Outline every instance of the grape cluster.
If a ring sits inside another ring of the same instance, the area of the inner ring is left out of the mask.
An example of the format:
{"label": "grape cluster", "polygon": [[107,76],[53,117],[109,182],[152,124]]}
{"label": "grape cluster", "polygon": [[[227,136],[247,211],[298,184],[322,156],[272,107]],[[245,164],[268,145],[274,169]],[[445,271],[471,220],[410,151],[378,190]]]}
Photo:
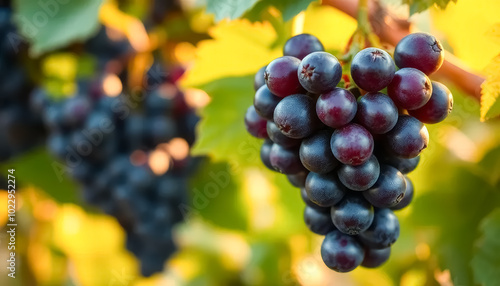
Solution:
{"label": "grape cluster", "polygon": [[[50,132],[47,143],[48,150],[61,161],[52,165],[59,174],[67,173],[82,186],[82,193],[86,202],[96,206],[106,213],[115,217],[127,233],[126,248],[141,260],[141,271],[145,277],[162,270],[164,262],[176,249],[172,237],[172,227],[183,219],[183,215],[179,206],[186,201],[187,189],[187,179],[193,167],[193,163],[189,156],[189,150],[197,118],[184,100],[183,94],[171,83],[166,82],[146,93],[143,102],[135,102],[123,94],[116,97],[110,97],[99,89],[99,84],[81,84],[80,90],[73,96],[62,101],[50,100],[42,90],[38,91],[39,97],[43,98],[45,107],[41,110],[44,121]],[[137,109],[131,108],[139,103],[144,107]]]}
{"label": "grape cluster", "polygon": [[392,244],[398,239],[400,228],[398,220],[393,211],[403,209],[411,203],[414,191],[412,182],[406,175],[417,167],[421,153],[429,144],[429,135],[424,123],[433,124],[444,120],[451,111],[453,101],[451,93],[443,84],[429,81],[428,75],[438,70],[443,61],[444,53],[441,45],[431,34],[415,33],[403,38],[395,48],[394,59],[385,51],[374,47],[363,49],[352,58],[350,74],[356,86],[349,89],[341,88],[342,66],[336,57],[324,51],[323,44],[315,37],[308,34],[297,35],[288,40],[284,47],[284,56],[276,59],[258,71],[255,77],[254,87],[256,91],[253,104],[246,112],[245,124],[249,134],[266,140],[261,148],[261,159],[268,168],[285,174],[293,185],[301,189],[301,195],[306,204],[304,215],[305,224],[313,232],[325,236],[321,249],[322,260],[330,268],[339,272],[349,272],[360,265],[366,267],[378,267],[389,258]]}
{"label": "grape cluster", "polygon": [[0,5],[0,161],[4,161],[43,142],[45,132],[42,123],[41,118],[30,112],[28,104],[30,93],[34,85],[23,65],[23,57],[26,51],[26,46],[21,40],[12,21],[12,13],[10,5]]}

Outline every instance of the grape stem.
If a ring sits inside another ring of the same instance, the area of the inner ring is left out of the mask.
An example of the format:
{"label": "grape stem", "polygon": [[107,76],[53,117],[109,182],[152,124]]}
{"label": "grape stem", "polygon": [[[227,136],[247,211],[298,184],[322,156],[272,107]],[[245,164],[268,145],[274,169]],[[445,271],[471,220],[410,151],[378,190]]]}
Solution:
{"label": "grape stem", "polygon": [[[352,17],[358,19],[358,29],[372,26],[371,27],[374,33],[379,37],[382,42],[395,46],[404,37],[410,33],[411,23],[406,19],[399,18],[389,13],[387,9],[380,4],[378,0],[323,0],[322,4],[334,7]],[[459,59],[445,50],[445,60],[441,68],[433,76],[451,81],[466,93],[477,100],[480,100],[481,94],[481,85],[485,79],[483,75],[476,74],[462,64]],[[362,13],[367,13],[369,21],[371,25],[363,24],[363,17]],[[366,4],[367,9],[364,12],[362,7]]]}

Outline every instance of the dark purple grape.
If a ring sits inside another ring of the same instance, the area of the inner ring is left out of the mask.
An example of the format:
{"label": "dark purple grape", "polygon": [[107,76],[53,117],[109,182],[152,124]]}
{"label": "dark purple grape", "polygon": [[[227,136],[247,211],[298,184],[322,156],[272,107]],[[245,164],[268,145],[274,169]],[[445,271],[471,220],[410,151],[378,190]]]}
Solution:
{"label": "dark purple grape", "polygon": [[364,191],[368,189],[373,186],[379,177],[380,169],[379,163],[376,157],[372,155],[370,159],[364,163],[360,165],[356,166],[346,165],[342,165],[338,170],[338,176],[343,185],[352,190],[357,191]]}
{"label": "dark purple grape", "polygon": [[339,164],[338,160],[334,157],[329,144],[331,138],[332,132],[328,130],[321,130],[316,133],[302,141],[299,152],[300,159],[305,168],[312,172],[324,174],[333,171]]}
{"label": "dark purple grape", "polygon": [[287,175],[287,178],[292,185],[298,188],[304,188],[305,186],[306,179],[309,172],[302,172],[295,174]]}
{"label": "dark purple grape", "polygon": [[452,110],[453,106],[453,97],[451,93],[448,88],[444,85],[438,82],[432,82],[432,94],[428,102],[423,106],[415,110],[408,110],[409,114],[424,123],[431,124],[439,123],[445,119]]}
{"label": "dark purple grape", "polygon": [[336,204],[342,200],[347,191],[343,185],[339,181],[335,173],[321,174],[310,172],[307,177],[305,187],[308,197],[312,202],[322,207],[330,207]]}
{"label": "dark purple grape", "polygon": [[316,115],[314,99],[304,94],[297,94],[288,96],[280,101],[276,107],[274,113],[274,121],[281,131],[282,133],[291,138],[299,139],[304,138],[310,135],[319,128],[320,124],[319,120]]}
{"label": "dark purple grape", "polygon": [[326,235],[321,247],[321,255],[323,260],[327,267],[338,272],[348,272],[353,270],[360,265],[364,257],[364,249],[355,238],[337,231],[333,231]]}
{"label": "dark purple grape", "polygon": [[383,134],[388,132],[396,125],[398,118],[398,109],[392,100],[387,95],[377,92],[369,93],[359,98],[356,119],[357,117],[357,122],[363,126],[373,134]]}
{"label": "dark purple grape", "polygon": [[396,205],[404,198],[406,189],[406,182],[403,174],[393,167],[388,165],[381,165],[379,178],[373,187],[363,193],[364,197],[375,207],[383,208],[392,207]]}
{"label": "dark purple grape", "polygon": [[270,161],[270,154],[273,143],[271,140],[266,140],[261,147],[260,152],[260,156],[261,160],[265,166],[269,169],[274,171],[274,167],[272,165]]}
{"label": "dark purple grape", "polygon": [[432,85],[430,79],[422,72],[413,68],[402,68],[396,72],[392,81],[387,88],[388,94],[397,106],[404,109],[411,110],[420,108],[428,102],[432,93]]}
{"label": "dark purple grape", "polygon": [[365,250],[365,254],[362,264],[361,262],[361,266],[368,268],[376,268],[380,266],[386,262],[389,258],[391,253],[391,248],[389,247],[387,248],[380,249],[366,248]]}
{"label": "dark purple grape", "polygon": [[390,152],[391,152],[397,156],[404,158],[413,158],[417,156],[428,146],[429,140],[429,134],[426,127],[416,118],[406,115],[400,115],[395,127],[385,135],[386,144]]}
{"label": "dark purple grape", "polygon": [[372,154],[374,147],[374,143],[372,135],[363,127],[353,123],[336,130],[333,134],[330,143],[333,154],[341,163],[355,166],[360,165],[367,161]]}
{"label": "dark purple grape", "polygon": [[300,161],[298,152],[298,148],[286,148],[277,144],[273,144],[271,148],[270,155],[270,160],[271,164],[276,171],[286,174],[296,174],[305,170]]}
{"label": "dark purple grape", "polygon": [[330,215],[327,213],[319,211],[317,209],[306,206],[304,213],[304,220],[307,227],[314,233],[321,235],[325,235],[336,229],[332,222]]}
{"label": "dark purple grape", "polygon": [[300,139],[295,139],[285,136],[280,130],[276,124],[272,121],[268,121],[267,124],[267,133],[270,139],[275,143],[287,148],[290,147],[297,146],[302,143]]}
{"label": "dark purple grape", "polygon": [[277,96],[281,97],[285,97],[293,94],[302,93],[304,90],[302,86],[300,85],[297,73],[298,68],[300,64],[300,60],[294,57],[289,56],[285,56],[276,59],[271,62],[266,68],[264,75],[265,81],[270,91]]}
{"label": "dark purple grape", "polygon": [[420,155],[413,158],[407,159],[385,154],[379,155],[377,153],[377,157],[381,163],[385,164],[390,165],[398,169],[402,174],[406,174],[411,172],[416,169],[420,160]]}
{"label": "dark purple grape", "polygon": [[298,68],[298,76],[300,84],[308,91],[316,94],[320,94],[328,92],[334,89],[340,81],[342,76],[342,68],[337,58],[331,54],[326,52],[314,52],[303,58]]}
{"label": "dark purple grape", "polygon": [[334,88],[332,91],[322,94],[318,99],[316,103],[316,112],[319,119],[326,125],[333,128],[338,128],[347,124],[355,117],[357,110],[357,106],[356,99],[350,91],[340,88]]}
{"label": "dark purple grape", "polygon": [[248,132],[253,136],[259,138],[268,138],[267,129],[266,124],[267,126],[267,121],[258,114],[255,110],[254,106],[250,106],[247,110],[245,117],[245,126]]}
{"label": "dark purple grape", "polygon": [[281,98],[274,95],[270,92],[266,85],[264,85],[258,89],[255,95],[253,103],[255,108],[256,112],[264,118],[268,120],[273,120],[274,110],[277,104],[280,102]]}
{"label": "dark purple grape", "polygon": [[414,192],[414,187],[412,182],[406,175],[405,177],[406,185],[406,189],[404,198],[399,203],[392,207],[390,208],[393,210],[400,210],[407,207],[411,202],[413,200]]}
{"label": "dark purple grape", "polygon": [[404,38],[400,40],[395,49],[394,53],[394,57],[396,64],[399,68],[405,68],[409,67],[417,69],[428,75],[433,73],[440,68],[444,60],[444,49],[440,42],[433,36],[427,33],[414,33],[404,37]]}
{"label": "dark purple grape", "polygon": [[366,48],[355,55],[352,61],[351,68],[351,75],[353,80],[356,84],[358,86],[364,90],[370,92],[375,92],[387,87],[393,78],[395,73],[395,65],[390,55],[383,50],[376,48]]}
{"label": "dark purple grape", "polygon": [[305,34],[300,34],[295,36],[288,39],[284,46],[283,53],[284,56],[292,56],[297,58],[301,60],[306,56],[311,53],[320,51],[324,51],[324,48],[321,42],[314,36],[309,34],[303,33]]}
{"label": "dark purple grape", "polygon": [[343,198],[339,203],[331,208],[331,213],[332,221],[339,231],[351,235],[356,235],[366,230],[372,223],[374,215],[374,207],[360,195],[355,193],[350,193]]}
{"label": "dark purple grape", "polygon": [[267,67],[268,66],[263,66],[265,67],[260,68],[255,75],[254,82],[254,90],[256,91],[260,89],[260,87],[264,86],[266,83],[264,77],[265,71]]}
{"label": "dark purple grape", "polygon": [[321,212],[328,213],[329,215],[330,211],[330,208],[328,207],[321,207],[310,200],[307,194],[307,192],[305,188],[301,188],[300,190],[301,196],[302,199],[307,206],[315,209]]}
{"label": "dark purple grape", "polygon": [[369,228],[365,231],[359,234],[359,239],[365,246],[369,248],[380,249],[387,248],[394,244],[399,236],[400,231],[400,227],[399,222],[397,218],[391,210],[386,208],[380,209],[375,209],[375,213],[374,217],[373,222]]}

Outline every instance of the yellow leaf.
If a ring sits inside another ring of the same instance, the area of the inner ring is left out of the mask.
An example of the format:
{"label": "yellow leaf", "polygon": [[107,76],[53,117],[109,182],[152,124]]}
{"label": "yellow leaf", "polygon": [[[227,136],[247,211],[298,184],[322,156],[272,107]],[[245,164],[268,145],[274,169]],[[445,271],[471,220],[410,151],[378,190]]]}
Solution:
{"label": "yellow leaf", "polygon": [[276,33],[272,26],[267,22],[261,23],[251,23],[247,20],[236,20],[234,21],[223,21],[209,31],[210,36],[214,39],[203,41],[197,45],[196,60],[195,65],[188,71],[183,81],[183,86],[198,86],[224,77],[248,75],[254,73],[261,67],[266,65],[275,58],[281,56],[281,49],[270,50],[272,45],[277,37]]}
{"label": "yellow leaf", "polygon": [[490,64],[486,67],[485,72],[487,77],[485,82],[481,85],[481,120],[484,121],[490,118],[500,115],[500,100],[498,100],[500,93],[500,53],[492,60]]}

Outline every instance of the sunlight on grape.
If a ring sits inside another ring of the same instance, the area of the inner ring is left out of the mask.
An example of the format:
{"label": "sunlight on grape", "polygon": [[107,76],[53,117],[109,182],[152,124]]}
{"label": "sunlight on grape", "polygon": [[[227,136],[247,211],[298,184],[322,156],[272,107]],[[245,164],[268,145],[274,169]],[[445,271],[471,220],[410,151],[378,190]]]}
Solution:
{"label": "sunlight on grape", "polygon": [[420,243],[416,246],[415,251],[415,253],[417,258],[422,261],[429,259],[430,255],[431,254],[429,245],[425,243]]}
{"label": "sunlight on grape", "polygon": [[211,99],[208,94],[204,91],[200,89],[191,88],[187,88],[184,93],[186,100],[189,106],[196,109],[201,108],[207,105],[211,100]]}
{"label": "sunlight on grape", "polygon": [[141,150],[135,150],[130,156],[130,160],[133,165],[136,166],[140,166],[146,164],[148,161],[148,154]]}
{"label": "sunlight on grape", "polygon": [[250,223],[254,229],[259,230],[267,229],[273,226],[276,222],[276,210],[273,205],[275,199],[275,191],[269,181],[263,176],[262,172],[257,169],[249,169],[245,171],[244,178],[245,178],[244,185],[245,197],[246,195],[249,206],[249,215]]}
{"label": "sunlight on grape", "polygon": [[123,88],[122,83],[120,79],[117,75],[113,74],[107,74],[104,78],[102,82],[102,87],[104,94],[110,97],[115,97],[121,94]]}
{"label": "sunlight on grape", "polygon": [[423,270],[416,269],[412,269],[405,273],[404,273],[402,277],[401,276],[400,286],[418,286],[425,285],[426,279],[426,272]]}
{"label": "sunlight on grape", "polygon": [[170,141],[169,141],[167,145],[163,145],[166,147],[167,151],[175,160],[180,161],[188,157],[189,155],[189,145],[185,139],[181,138],[174,138]]}
{"label": "sunlight on grape", "polygon": [[170,161],[171,159],[168,153],[163,150],[157,148],[156,150],[152,151],[149,155],[149,165],[154,174],[158,176],[165,174],[168,170],[170,166]]}
{"label": "sunlight on grape", "polygon": [[188,42],[181,42],[176,45],[173,52],[176,60],[181,63],[185,64],[191,62],[195,59],[195,53],[196,47],[192,44]]}

